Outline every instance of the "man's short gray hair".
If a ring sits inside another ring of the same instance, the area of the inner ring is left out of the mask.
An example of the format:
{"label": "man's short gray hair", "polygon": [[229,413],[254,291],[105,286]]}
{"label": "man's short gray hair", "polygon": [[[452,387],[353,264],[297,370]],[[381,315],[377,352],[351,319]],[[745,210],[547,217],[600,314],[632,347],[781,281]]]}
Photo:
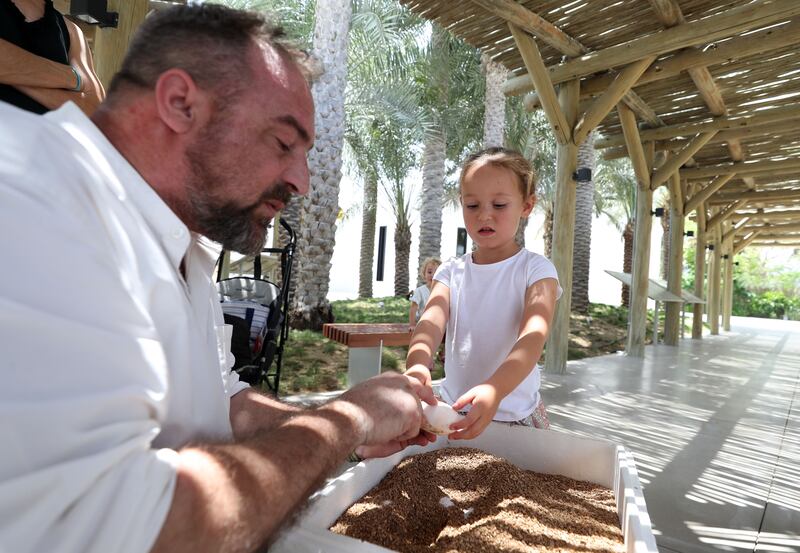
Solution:
{"label": "man's short gray hair", "polygon": [[232,97],[246,87],[251,73],[247,58],[248,52],[255,42],[272,46],[281,56],[293,61],[309,82],[317,73],[316,66],[308,54],[296,46],[285,34],[283,28],[258,13],[234,9],[215,4],[171,6],[152,15],[142,23],[130,45],[120,70],[112,80],[108,93],[111,98],[119,91],[131,85],[152,89],[163,72],[175,68],[185,70],[201,89],[220,91],[219,99]]}

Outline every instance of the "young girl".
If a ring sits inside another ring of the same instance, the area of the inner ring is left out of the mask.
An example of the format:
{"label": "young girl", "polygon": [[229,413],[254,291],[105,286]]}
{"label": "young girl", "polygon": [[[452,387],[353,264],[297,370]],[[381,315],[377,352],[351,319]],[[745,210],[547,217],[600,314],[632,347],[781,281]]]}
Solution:
{"label": "young girl", "polygon": [[451,425],[451,438],[470,439],[480,434],[492,420],[545,428],[550,426],[539,394],[540,374],[537,364],[542,352],[554,311],[555,303],[561,292],[554,266],[546,258],[521,248],[514,239],[520,219],[529,215],[535,204],[534,175],[529,162],[519,153],[502,148],[489,148],[471,155],[461,171],[460,196],[466,229],[477,248],[471,253],[446,261],[436,272],[430,298],[410,343],[406,374],[417,378],[427,386],[431,386],[430,361],[446,330],[446,378],[440,383],[441,398],[459,411],[469,411],[464,419]]}
{"label": "young girl", "polygon": [[409,327],[413,331],[421,315],[424,310],[429,297],[433,282],[433,277],[437,268],[441,265],[441,260],[431,257],[423,261],[420,271],[420,277],[424,280],[425,284],[415,289],[410,298],[411,304],[409,314]]}

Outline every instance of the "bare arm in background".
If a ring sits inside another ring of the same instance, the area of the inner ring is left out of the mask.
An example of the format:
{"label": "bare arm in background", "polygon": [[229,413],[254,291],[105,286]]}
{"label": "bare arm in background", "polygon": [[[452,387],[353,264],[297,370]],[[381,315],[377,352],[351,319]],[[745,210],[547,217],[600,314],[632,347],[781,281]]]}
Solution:
{"label": "bare arm in background", "polygon": [[[72,101],[88,115],[92,113],[104,98],[105,92],[101,82],[94,72],[93,60],[85,38],[79,27],[65,18],[65,23],[70,36],[70,64],[81,76],[81,91],[70,90],[76,86],[75,76],[70,67],[35,56],[26,51],[11,45],[13,47],[36,59],[46,61],[59,67],[52,69],[59,75],[66,71],[69,77],[69,83],[65,86],[60,87],[44,86],[40,84],[27,85],[23,83],[6,83],[13,84],[20,90],[49,109],[56,109],[68,101]],[[42,82],[51,82],[55,77],[45,77]],[[37,70],[36,77],[43,77]],[[15,57],[20,53],[13,53]]]}

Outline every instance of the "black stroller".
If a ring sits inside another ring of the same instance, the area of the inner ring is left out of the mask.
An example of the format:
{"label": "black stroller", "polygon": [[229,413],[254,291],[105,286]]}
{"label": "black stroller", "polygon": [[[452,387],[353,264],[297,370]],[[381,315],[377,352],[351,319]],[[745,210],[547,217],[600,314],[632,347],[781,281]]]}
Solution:
{"label": "black stroller", "polygon": [[264,381],[274,393],[278,393],[284,345],[288,337],[289,323],[288,309],[290,304],[289,295],[293,257],[296,241],[295,232],[282,218],[279,223],[286,231],[288,238],[285,248],[263,248],[262,253],[280,253],[280,266],[281,282],[280,286],[262,277],[261,255],[254,256],[253,277],[242,276],[220,279],[225,251],[221,253],[218,263],[217,285],[225,321],[233,326],[231,350],[235,358],[233,369],[239,373],[241,379],[257,387]]}

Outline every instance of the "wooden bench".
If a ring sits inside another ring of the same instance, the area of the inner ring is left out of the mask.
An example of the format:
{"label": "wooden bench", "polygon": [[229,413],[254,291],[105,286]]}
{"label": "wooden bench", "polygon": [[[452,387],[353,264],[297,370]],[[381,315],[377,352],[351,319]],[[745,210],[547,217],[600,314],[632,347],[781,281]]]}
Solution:
{"label": "wooden bench", "polygon": [[349,350],[347,385],[352,386],[380,373],[381,368],[382,346],[399,346],[408,345],[412,334],[407,323],[387,323],[341,324],[333,323],[323,325],[323,333],[325,337],[348,346]]}

